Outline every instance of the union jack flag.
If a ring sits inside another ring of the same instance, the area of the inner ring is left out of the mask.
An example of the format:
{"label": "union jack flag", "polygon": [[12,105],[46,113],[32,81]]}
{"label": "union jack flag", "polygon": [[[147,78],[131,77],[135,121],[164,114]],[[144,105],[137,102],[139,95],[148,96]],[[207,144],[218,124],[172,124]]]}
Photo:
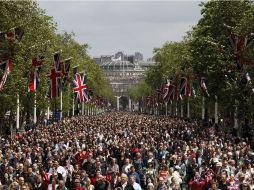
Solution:
{"label": "union jack flag", "polygon": [[162,87],[158,87],[156,90],[156,97],[157,101],[155,102],[159,103],[162,103],[162,95],[163,95],[162,91]]}
{"label": "union jack flag", "polygon": [[62,63],[61,61],[61,70],[63,77],[63,84],[68,83],[69,81],[69,74],[71,62],[71,58],[67,58],[69,59],[65,59]]}
{"label": "union jack flag", "polygon": [[166,101],[168,97],[170,87],[171,83],[171,80],[167,79],[166,83],[164,85],[163,96],[163,100]]}
{"label": "union jack flag", "polygon": [[34,57],[32,60],[32,67],[30,69],[28,76],[28,92],[35,92],[38,87],[39,87],[40,79],[40,75],[39,75],[41,67],[43,63],[43,56],[39,57]]}
{"label": "union jack flag", "polygon": [[9,40],[15,40],[15,39],[19,42],[20,42],[24,34],[24,30],[20,27],[14,27],[16,28],[12,28],[5,33],[5,38]]}
{"label": "union jack flag", "polygon": [[58,97],[60,94],[61,83],[61,79],[62,75],[61,72],[57,71],[56,71],[55,67],[52,67],[52,68],[50,72],[48,84],[48,97],[51,98]]}
{"label": "union jack flag", "polygon": [[182,77],[180,81],[180,94],[179,96],[182,100],[182,96],[180,95],[186,95],[184,96],[190,97],[191,95],[191,82],[190,77]]}
{"label": "union jack flag", "polygon": [[39,72],[37,68],[34,68],[30,70],[29,77],[29,83],[28,92],[35,92],[39,85],[40,80],[39,76]]}
{"label": "union jack flag", "polygon": [[7,59],[7,60],[1,62],[0,65],[0,70],[2,70],[3,74],[1,78],[0,79],[0,90],[2,90],[4,86],[4,85],[6,82],[7,78],[10,73],[12,66],[12,61],[11,59]]}
{"label": "union jack flag", "polygon": [[61,71],[61,67],[60,54],[61,53],[57,52],[55,54],[54,52],[53,58],[54,64],[56,71]]}
{"label": "union jack flag", "polygon": [[208,90],[206,86],[205,79],[206,78],[202,77],[200,79],[200,87],[204,97],[209,97],[210,96],[208,92]]}
{"label": "union jack flag", "polygon": [[187,78],[185,77],[181,77],[180,81],[179,90],[180,95],[185,95],[186,93]]}
{"label": "union jack flag", "polygon": [[73,80],[73,89],[76,100],[80,103],[89,101],[89,100],[88,91],[87,93],[88,86],[86,84],[86,76],[82,74],[76,74]]}
{"label": "union jack flag", "polygon": [[167,82],[164,86],[164,93],[163,98],[164,102],[167,102],[168,104],[168,102],[173,100],[175,95],[175,86],[173,82],[171,80],[167,79]]}

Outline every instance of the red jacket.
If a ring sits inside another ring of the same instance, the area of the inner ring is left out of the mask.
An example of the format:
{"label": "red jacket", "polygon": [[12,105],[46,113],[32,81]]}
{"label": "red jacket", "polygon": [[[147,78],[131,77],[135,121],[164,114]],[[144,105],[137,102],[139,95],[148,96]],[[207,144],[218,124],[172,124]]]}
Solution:
{"label": "red jacket", "polygon": [[204,179],[200,178],[198,181],[198,183],[196,180],[192,179],[191,180],[189,183],[189,185],[190,185],[192,190],[202,190],[202,189],[205,184],[205,183]]}
{"label": "red jacket", "polygon": [[85,190],[85,188],[81,186],[77,187],[74,187],[70,190]]}

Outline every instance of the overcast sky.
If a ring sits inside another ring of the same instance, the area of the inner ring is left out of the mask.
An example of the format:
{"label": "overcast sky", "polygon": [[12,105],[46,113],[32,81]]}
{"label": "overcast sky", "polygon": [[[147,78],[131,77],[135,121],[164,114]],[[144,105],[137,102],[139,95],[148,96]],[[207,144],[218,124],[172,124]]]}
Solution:
{"label": "overcast sky", "polygon": [[76,35],[75,39],[80,43],[88,43],[90,47],[89,52],[91,56],[110,55],[115,53],[118,51],[123,51],[128,54],[132,54],[136,51],[142,52],[145,58],[151,57],[153,54],[153,48],[162,46],[167,41],[180,41],[184,36],[186,31],[190,30],[192,26],[196,24],[201,17],[200,12],[199,1],[127,1],[43,1],[38,1],[41,8],[46,10],[47,15],[53,16],[58,25],[58,31],[74,32]]}

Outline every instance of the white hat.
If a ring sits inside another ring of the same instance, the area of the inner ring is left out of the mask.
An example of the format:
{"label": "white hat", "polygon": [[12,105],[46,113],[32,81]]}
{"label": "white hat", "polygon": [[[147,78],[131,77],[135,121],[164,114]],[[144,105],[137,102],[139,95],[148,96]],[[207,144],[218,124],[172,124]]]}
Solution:
{"label": "white hat", "polygon": [[218,158],[213,158],[213,162],[216,163],[220,162],[219,161]]}

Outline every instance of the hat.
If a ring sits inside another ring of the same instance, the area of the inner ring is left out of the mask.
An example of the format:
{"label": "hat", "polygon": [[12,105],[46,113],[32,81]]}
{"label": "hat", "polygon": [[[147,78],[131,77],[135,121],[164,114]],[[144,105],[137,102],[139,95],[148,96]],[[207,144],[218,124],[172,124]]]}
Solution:
{"label": "hat", "polygon": [[213,158],[213,162],[216,163],[220,162],[219,161],[218,158]]}
{"label": "hat", "polygon": [[239,173],[238,175],[239,179],[240,177],[244,177],[246,176],[242,173]]}
{"label": "hat", "polygon": [[232,152],[228,152],[228,155],[231,156],[234,154]]}

